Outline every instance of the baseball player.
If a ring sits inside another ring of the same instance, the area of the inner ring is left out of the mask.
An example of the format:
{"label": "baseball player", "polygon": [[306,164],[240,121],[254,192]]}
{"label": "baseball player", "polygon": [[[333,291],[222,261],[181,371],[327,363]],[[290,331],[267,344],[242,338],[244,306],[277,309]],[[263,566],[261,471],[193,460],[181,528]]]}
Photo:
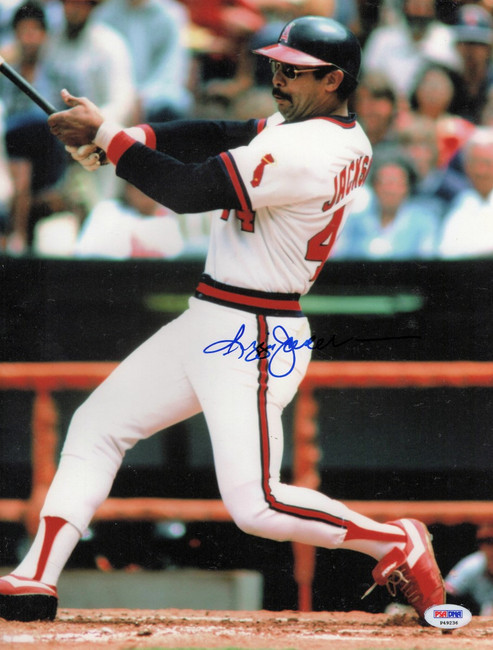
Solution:
{"label": "baseball player", "polygon": [[466,604],[476,613],[482,616],[493,616],[493,526],[487,523],[480,526],[476,532],[478,550],[464,557],[453,567],[445,578],[446,591],[454,603]]}
{"label": "baseball player", "polygon": [[94,513],[108,495],[126,450],[154,433],[203,411],[212,442],[216,473],[221,496],[235,523],[247,533],[281,541],[295,541],[327,548],[349,549],[371,555],[377,562],[372,574],[376,584],[398,586],[422,618],[427,607],[445,602],[443,583],[424,524],[405,518],[387,523],[376,522],[316,491],[279,482],[283,442],[281,415],[306,372],[314,342],[298,299],[310,290],[347,218],[356,191],[366,179],[372,156],[370,143],[348,107],[347,98],[357,85],[361,49],[355,35],[332,19],[305,15],[286,24],[277,42],[256,52],[271,60],[274,97],[280,111],[267,120],[242,122],[190,121],[127,128],[105,121],[95,104],[61,91],[69,109],[49,116],[50,127],[85,167],[97,170],[100,162],[96,147],[103,150],[119,176],[178,213],[218,210],[212,228],[205,270],[186,311],[147,340],[117,368],[76,412],[71,422],[58,469],[42,509],[39,530],[25,558],[12,574],[0,579],[0,616],[10,619],[54,619],[57,606],[57,579]]}

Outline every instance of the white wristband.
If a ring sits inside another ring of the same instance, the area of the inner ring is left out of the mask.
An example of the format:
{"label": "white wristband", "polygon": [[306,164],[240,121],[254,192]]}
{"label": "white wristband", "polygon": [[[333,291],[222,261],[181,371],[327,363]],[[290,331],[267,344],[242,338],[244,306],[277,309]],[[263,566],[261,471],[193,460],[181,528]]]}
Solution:
{"label": "white wristband", "polygon": [[95,144],[106,152],[112,140],[117,134],[123,130],[122,126],[114,122],[104,121],[99,128],[94,139],[94,144]]}
{"label": "white wristband", "polygon": [[145,144],[146,142],[146,135],[144,130],[139,127],[133,127],[124,129],[122,126],[114,122],[104,121],[99,128],[94,139],[94,143],[106,152],[113,138],[119,133],[123,131],[135,140]]}

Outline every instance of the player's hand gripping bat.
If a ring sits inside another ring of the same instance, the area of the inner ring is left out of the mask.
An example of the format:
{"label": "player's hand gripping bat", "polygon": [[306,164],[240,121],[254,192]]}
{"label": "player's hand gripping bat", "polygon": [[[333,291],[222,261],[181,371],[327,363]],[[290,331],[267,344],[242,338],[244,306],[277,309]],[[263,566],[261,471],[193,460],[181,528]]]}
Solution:
{"label": "player's hand gripping bat", "polygon": [[[13,83],[49,116],[59,111],[52,104],[42,97],[40,93],[25,79],[0,55],[0,72]],[[92,171],[105,162],[105,153],[101,150],[92,145],[83,145],[83,147],[68,147],[67,149],[71,155],[87,169]],[[87,163],[91,156],[91,165]]]}

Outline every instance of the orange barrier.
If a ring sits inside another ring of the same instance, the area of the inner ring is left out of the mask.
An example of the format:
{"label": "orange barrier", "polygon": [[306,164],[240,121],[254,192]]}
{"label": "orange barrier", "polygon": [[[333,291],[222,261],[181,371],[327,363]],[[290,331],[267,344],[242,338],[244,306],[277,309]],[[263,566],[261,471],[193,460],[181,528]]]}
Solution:
{"label": "orange barrier", "polygon": [[[318,471],[317,421],[318,405],[313,391],[320,388],[376,388],[493,386],[493,363],[487,362],[312,362],[298,392],[295,403],[293,476],[295,484],[316,489],[320,483]],[[32,420],[32,491],[29,500],[0,499],[0,520],[24,523],[30,535],[34,535],[37,528],[40,510],[48,488],[56,471],[58,442],[58,413],[52,393],[56,391],[71,390],[91,391],[108,375],[116,364],[109,362],[60,362],[56,363],[0,363],[0,390],[21,390],[34,392]],[[194,500],[147,498],[132,498],[124,499],[108,498],[95,514],[95,520],[115,520],[119,519],[146,520],[178,519],[184,521],[230,521],[230,517],[221,500]],[[345,501],[349,507],[377,520],[385,521],[401,517],[416,517],[429,524],[438,522],[451,525],[467,522],[475,524],[493,520],[493,502],[463,501],[445,502]],[[298,587],[299,611],[311,611],[311,592],[315,569],[315,548],[302,544],[294,544],[295,577]]]}

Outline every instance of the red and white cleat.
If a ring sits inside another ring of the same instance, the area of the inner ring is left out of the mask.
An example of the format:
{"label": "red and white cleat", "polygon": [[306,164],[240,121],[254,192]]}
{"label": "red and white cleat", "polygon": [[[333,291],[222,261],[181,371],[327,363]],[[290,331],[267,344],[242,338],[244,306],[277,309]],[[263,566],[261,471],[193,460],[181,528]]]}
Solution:
{"label": "red and white cleat", "polygon": [[43,620],[53,620],[56,615],[58,600],[57,588],[35,580],[11,574],[0,578],[0,618],[8,620],[26,621]]}
{"label": "red and white cleat", "polygon": [[444,583],[437,563],[431,543],[431,537],[426,527],[422,522],[412,519],[401,519],[388,523],[402,529],[406,535],[406,541],[404,549],[395,548],[379,561],[372,572],[375,583],[366,593],[363,598],[377,585],[386,585],[391,595],[395,597],[398,589],[402,592],[409,604],[415,609],[422,620],[426,610],[431,606],[444,604],[446,599]]}

